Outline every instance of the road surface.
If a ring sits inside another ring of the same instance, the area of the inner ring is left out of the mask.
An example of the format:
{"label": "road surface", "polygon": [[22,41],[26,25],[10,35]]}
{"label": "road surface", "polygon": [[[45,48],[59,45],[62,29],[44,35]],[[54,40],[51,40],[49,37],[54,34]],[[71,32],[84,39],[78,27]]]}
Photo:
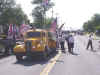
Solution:
{"label": "road surface", "polygon": [[76,39],[75,41],[75,45],[74,52],[79,55],[72,55],[67,52],[67,54],[62,54],[62,55],[57,61],[55,65],[49,74],[50,75],[100,75],[100,55],[98,47],[98,40],[93,40],[94,51],[89,50],[91,49],[87,50],[86,51],[86,47],[88,39],[87,38],[89,37],[85,36],[76,36],[75,39]]}
{"label": "road surface", "polygon": [[[75,44],[74,53],[75,53],[79,55],[73,55],[67,52],[68,53],[64,54],[60,52],[55,56],[48,61],[38,60],[35,59],[30,61],[31,60],[26,60],[19,62],[18,63],[15,57],[16,56],[11,56],[1,59],[0,60],[0,75],[100,75],[100,52],[98,48],[98,40],[94,40],[93,42],[94,42],[93,44],[95,52],[94,50],[94,52],[89,49],[90,50],[86,50],[87,41],[87,39],[88,41],[87,36],[75,36]],[[65,43],[66,51],[68,50],[67,47],[67,43],[66,45]]]}

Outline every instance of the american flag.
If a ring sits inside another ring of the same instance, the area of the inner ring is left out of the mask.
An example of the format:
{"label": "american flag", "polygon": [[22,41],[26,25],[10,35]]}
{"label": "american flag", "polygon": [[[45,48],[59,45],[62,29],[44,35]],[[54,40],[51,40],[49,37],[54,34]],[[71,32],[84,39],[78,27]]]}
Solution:
{"label": "american flag", "polygon": [[46,6],[48,5],[49,1],[47,0],[43,0],[43,6],[47,7]]}
{"label": "american flag", "polygon": [[55,32],[56,31],[57,23],[57,17],[56,20],[55,18],[51,24],[50,31],[54,31]]}
{"label": "american flag", "polygon": [[26,32],[28,32],[26,31],[32,28],[28,25],[22,24],[20,28],[20,32],[22,35]]}
{"label": "american flag", "polygon": [[16,25],[14,24],[10,24],[9,27],[8,34],[8,38],[12,38],[13,40],[13,36],[16,36],[17,28],[16,30]]}
{"label": "american flag", "polygon": [[9,26],[8,35],[11,35],[13,32],[13,25],[11,23]]}

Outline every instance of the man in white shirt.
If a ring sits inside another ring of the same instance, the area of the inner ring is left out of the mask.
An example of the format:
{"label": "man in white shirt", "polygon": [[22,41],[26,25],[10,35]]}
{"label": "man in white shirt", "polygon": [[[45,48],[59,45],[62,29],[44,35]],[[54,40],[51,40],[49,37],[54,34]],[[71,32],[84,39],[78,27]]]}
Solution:
{"label": "man in white shirt", "polygon": [[87,49],[86,47],[87,51],[90,45],[91,49],[92,51],[93,49],[92,41],[93,39],[93,34],[90,34],[89,37],[88,44],[87,45]]}

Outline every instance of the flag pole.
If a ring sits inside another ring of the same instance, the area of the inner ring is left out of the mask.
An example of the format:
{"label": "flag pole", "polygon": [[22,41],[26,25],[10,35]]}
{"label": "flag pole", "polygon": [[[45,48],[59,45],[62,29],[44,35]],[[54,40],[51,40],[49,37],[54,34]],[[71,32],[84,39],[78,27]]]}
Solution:
{"label": "flag pole", "polygon": [[53,13],[54,15],[53,6],[52,8],[52,20],[53,18]]}
{"label": "flag pole", "polygon": [[42,0],[42,3],[44,3],[43,8],[43,29],[45,29],[46,19],[46,10],[47,6],[45,2],[43,1],[45,0]]}
{"label": "flag pole", "polygon": [[44,30],[46,27],[45,28],[46,24],[45,26],[46,22],[46,5],[44,8]]}

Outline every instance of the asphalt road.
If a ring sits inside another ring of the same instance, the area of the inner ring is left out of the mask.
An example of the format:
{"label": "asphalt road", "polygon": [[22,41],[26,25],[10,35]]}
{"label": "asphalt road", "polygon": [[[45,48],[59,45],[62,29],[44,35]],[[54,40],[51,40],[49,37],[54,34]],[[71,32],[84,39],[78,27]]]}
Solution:
{"label": "asphalt road", "polygon": [[17,59],[16,61],[15,56],[10,56],[1,60],[0,61],[0,75],[39,75],[46,63],[47,62],[41,61],[36,61],[38,60],[33,61],[27,60],[29,61],[23,60],[25,61],[17,62]]}
{"label": "asphalt road", "polygon": [[75,39],[75,44],[74,53],[78,54],[79,55],[74,55],[70,54],[67,52],[66,54],[62,54],[62,55],[57,61],[55,65],[49,74],[50,75],[100,75],[100,52],[98,48],[99,44],[98,45],[98,40],[93,40],[94,51],[89,50],[91,49],[87,50],[86,51],[86,47],[88,39],[87,38],[89,37],[85,36],[76,36]]}
{"label": "asphalt road", "polygon": [[[100,52],[98,48],[98,40],[94,40],[93,42],[94,42],[93,44],[95,52],[94,50],[94,52],[89,49],[90,50],[86,50],[87,41],[87,39],[88,41],[87,36],[75,36],[75,44],[74,53],[78,54],[77,55],[73,55],[69,53],[68,52],[66,54],[60,53],[56,55],[56,56],[52,58],[48,61],[39,60],[35,59],[31,60],[27,60],[27,59],[23,61],[19,62],[18,63],[16,59],[15,56],[12,56],[6,57],[2,59],[0,59],[0,75],[100,75]],[[67,45],[65,45],[66,49],[67,52],[67,50]]]}

